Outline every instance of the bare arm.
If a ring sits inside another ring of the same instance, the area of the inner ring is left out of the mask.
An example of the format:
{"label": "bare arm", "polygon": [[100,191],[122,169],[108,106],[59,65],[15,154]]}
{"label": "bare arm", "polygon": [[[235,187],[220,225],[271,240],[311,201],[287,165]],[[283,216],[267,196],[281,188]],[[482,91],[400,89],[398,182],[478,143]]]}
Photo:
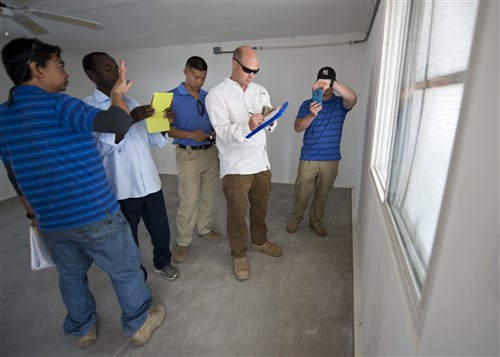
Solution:
{"label": "bare arm", "polygon": [[340,82],[336,81],[334,81],[333,89],[341,96],[343,100],[343,104],[344,108],[348,109],[352,109],[355,105],[357,101],[357,96],[355,92],[350,88],[346,85]]}
{"label": "bare arm", "polygon": [[294,123],[294,128],[296,132],[301,132],[309,127],[318,114],[321,109],[322,109],[322,105],[316,102],[311,102],[310,106],[309,107],[309,115],[308,113],[305,117],[299,118],[297,117]]}
{"label": "bare arm", "polygon": [[171,127],[168,133],[169,137],[176,138],[182,138],[194,140],[194,141],[199,142],[206,140],[209,136],[209,135],[198,129],[194,131],[186,131],[173,127]]}

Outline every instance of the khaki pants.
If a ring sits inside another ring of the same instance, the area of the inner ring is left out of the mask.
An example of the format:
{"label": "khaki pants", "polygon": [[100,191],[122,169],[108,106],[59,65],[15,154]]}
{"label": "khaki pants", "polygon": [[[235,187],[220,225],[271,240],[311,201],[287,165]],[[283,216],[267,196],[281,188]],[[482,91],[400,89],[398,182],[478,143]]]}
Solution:
{"label": "khaki pants", "polygon": [[176,221],[177,229],[177,235],[176,240],[178,245],[187,246],[191,245],[193,230],[196,223],[198,234],[206,234],[210,232],[213,219],[213,210],[215,199],[217,182],[219,173],[218,154],[215,145],[210,148],[205,150],[200,150],[182,149],[176,146],[176,158],[178,170],[178,192],[180,203],[177,213]]}
{"label": "khaki pants", "polygon": [[259,245],[266,244],[268,229],[265,221],[271,188],[271,171],[267,170],[256,174],[244,175],[231,174],[223,176],[223,191],[225,195],[227,203],[227,234],[233,257],[236,258],[245,257],[247,254],[247,249],[248,229],[246,221],[246,214],[248,203],[250,203],[250,230],[252,243]]}
{"label": "khaki pants", "polygon": [[295,192],[294,209],[291,216],[292,221],[300,222],[303,218],[306,209],[310,200],[310,196],[314,193],[313,199],[309,213],[309,223],[313,225],[321,224],[324,217],[327,196],[334,184],[338,171],[339,161],[308,161],[300,160],[295,185]]}

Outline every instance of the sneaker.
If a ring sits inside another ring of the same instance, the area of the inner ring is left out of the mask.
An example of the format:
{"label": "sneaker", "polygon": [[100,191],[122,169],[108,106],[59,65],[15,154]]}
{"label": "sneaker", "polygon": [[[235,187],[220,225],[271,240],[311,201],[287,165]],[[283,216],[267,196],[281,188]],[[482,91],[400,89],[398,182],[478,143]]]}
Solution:
{"label": "sneaker", "polygon": [[179,270],[175,267],[171,265],[168,265],[160,269],[155,268],[155,272],[163,275],[164,278],[168,280],[175,280],[179,275]]}
{"label": "sneaker", "polygon": [[262,245],[256,245],[252,243],[252,245],[251,245],[254,250],[262,252],[266,254],[274,257],[278,257],[282,255],[283,253],[281,247],[272,243],[268,241]]}
{"label": "sneaker", "polygon": [[200,236],[201,237],[210,241],[215,242],[219,242],[221,239],[221,235],[217,232],[213,230],[209,230],[211,231],[206,234],[199,234]]}
{"label": "sneaker", "polygon": [[96,342],[97,338],[97,319],[96,321],[90,330],[86,335],[78,337],[76,343],[78,347],[83,349],[92,345]]}
{"label": "sneaker", "polygon": [[325,237],[327,234],[327,232],[324,227],[320,224],[310,224],[310,226],[318,236],[323,237]]}
{"label": "sneaker", "polygon": [[157,305],[148,311],[146,320],[143,324],[131,337],[131,341],[133,345],[137,346],[141,346],[145,344],[149,341],[151,337],[153,332],[161,325],[165,317],[165,308],[161,305]]}
{"label": "sneaker", "polygon": [[173,258],[174,262],[178,263],[182,263],[186,258],[188,247],[189,246],[184,246],[176,245],[174,249]]}
{"label": "sneaker", "polygon": [[233,261],[234,265],[234,271],[237,279],[240,280],[245,280],[249,278],[249,270],[247,256],[239,258],[235,258]]}
{"label": "sneaker", "polygon": [[293,233],[298,229],[300,222],[294,221],[292,221],[288,223],[286,227],[286,231],[289,233]]}

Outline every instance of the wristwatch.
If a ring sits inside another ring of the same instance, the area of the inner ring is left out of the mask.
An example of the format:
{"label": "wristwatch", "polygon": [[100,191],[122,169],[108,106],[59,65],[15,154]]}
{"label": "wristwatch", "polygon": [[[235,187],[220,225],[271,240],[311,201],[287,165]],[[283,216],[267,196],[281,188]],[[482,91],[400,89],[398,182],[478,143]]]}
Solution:
{"label": "wristwatch", "polygon": [[26,215],[27,218],[32,220],[36,218],[35,214],[33,213],[27,212]]}

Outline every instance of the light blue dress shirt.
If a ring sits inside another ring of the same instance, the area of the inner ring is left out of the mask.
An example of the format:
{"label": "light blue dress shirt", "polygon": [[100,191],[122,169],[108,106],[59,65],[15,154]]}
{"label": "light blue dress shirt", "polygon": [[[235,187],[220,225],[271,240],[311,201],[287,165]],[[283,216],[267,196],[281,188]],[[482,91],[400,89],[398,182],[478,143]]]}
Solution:
{"label": "light blue dress shirt", "polygon": [[[159,191],[161,187],[161,183],[151,151],[151,146],[163,147],[167,142],[167,138],[160,133],[148,133],[145,119],[132,125],[119,143],[115,144],[115,134],[105,133],[94,133],[97,147],[102,156],[105,170],[114,192],[118,200],[143,197]],[[84,102],[98,108],[105,110],[109,108],[111,104],[110,98],[96,88],[93,95],[83,98]],[[130,111],[140,105],[136,100],[123,96]]]}

